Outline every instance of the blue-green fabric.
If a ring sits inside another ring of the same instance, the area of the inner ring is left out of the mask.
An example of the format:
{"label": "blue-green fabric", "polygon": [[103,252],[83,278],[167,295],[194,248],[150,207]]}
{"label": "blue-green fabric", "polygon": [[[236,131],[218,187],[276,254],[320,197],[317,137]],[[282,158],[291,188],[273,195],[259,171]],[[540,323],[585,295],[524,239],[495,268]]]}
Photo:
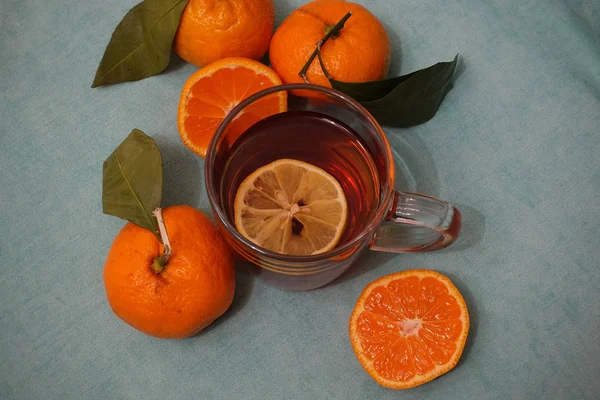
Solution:
{"label": "blue-green fabric", "polygon": [[[406,73],[461,54],[456,83],[433,120],[411,129],[386,129],[400,169],[397,187],[425,192],[455,202],[464,214],[464,234],[454,246],[441,252],[408,255],[366,254],[354,269],[333,284],[312,292],[293,293],[271,288],[239,268],[235,302],[227,314],[195,338],[173,341],[154,339],[135,331],[112,314],[105,297],[101,273],[107,252],[123,221],[101,214],[102,162],[134,127],[155,138],[164,156],[164,205],[185,204],[209,210],[203,180],[203,162],[184,147],[176,130],[176,112],[181,86],[196,68],[176,59],[166,73],[138,82],[91,90],[90,84],[114,27],[137,0],[116,1],[60,0],[1,0],[0,13],[0,399],[566,399],[595,399],[600,393],[600,159],[600,3],[596,0],[508,0],[480,1],[362,0],[385,24],[393,44],[392,73]],[[380,387],[362,370],[350,346],[346,326],[355,301],[366,284],[379,276],[409,268],[432,268],[449,276],[465,296],[471,315],[471,331],[461,362],[451,373],[423,386],[400,393]],[[276,0],[278,23],[303,0]]]}

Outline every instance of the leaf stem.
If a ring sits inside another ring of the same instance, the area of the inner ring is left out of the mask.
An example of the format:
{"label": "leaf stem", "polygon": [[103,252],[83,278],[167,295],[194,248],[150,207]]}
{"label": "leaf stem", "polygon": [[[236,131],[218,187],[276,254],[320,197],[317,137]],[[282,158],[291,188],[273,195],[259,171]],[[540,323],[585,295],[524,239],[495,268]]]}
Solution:
{"label": "leaf stem", "polygon": [[[298,74],[304,81],[306,83],[310,83],[307,77],[307,73],[308,69],[316,57],[319,56],[322,65],[322,60],[320,54],[320,50],[323,45],[333,36],[337,35],[343,27],[345,23],[351,16],[353,12],[348,12],[345,16],[330,29],[326,29],[327,32],[324,37],[317,42],[315,49],[303,67]],[[330,79],[331,79],[328,74],[325,75]]]}
{"label": "leaf stem", "polygon": [[158,223],[159,233],[160,239],[164,246],[164,251],[163,255],[155,258],[152,267],[153,271],[157,274],[161,273],[167,265],[168,262],[171,256],[171,246],[162,214],[162,210],[160,207],[156,209],[151,213],[155,216]]}

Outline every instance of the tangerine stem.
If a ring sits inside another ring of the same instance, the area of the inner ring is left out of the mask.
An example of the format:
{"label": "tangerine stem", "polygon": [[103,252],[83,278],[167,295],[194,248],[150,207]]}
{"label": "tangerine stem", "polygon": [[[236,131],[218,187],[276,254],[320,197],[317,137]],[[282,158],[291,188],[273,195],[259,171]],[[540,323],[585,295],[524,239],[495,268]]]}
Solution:
{"label": "tangerine stem", "polygon": [[170,258],[171,254],[171,246],[162,214],[162,210],[160,207],[156,209],[151,213],[155,216],[158,223],[159,233],[160,239],[164,246],[164,251],[163,255],[155,258],[153,263],[152,268],[155,273],[159,274],[163,271],[167,264]]}
{"label": "tangerine stem", "polygon": [[315,49],[303,67],[298,74],[304,81],[306,83],[310,83],[306,75],[309,67],[320,52],[321,47],[333,36],[338,34],[343,27],[345,23],[350,17],[353,13],[349,11],[347,14],[330,29],[328,29],[326,35],[316,43],[316,47]]}
{"label": "tangerine stem", "polygon": [[319,63],[324,74],[328,80],[332,80],[333,79],[332,77],[327,70],[324,65],[324,62],[322,58],[321,51],[321,47],[319,44],[317,47],[318,52],[317,54]]}

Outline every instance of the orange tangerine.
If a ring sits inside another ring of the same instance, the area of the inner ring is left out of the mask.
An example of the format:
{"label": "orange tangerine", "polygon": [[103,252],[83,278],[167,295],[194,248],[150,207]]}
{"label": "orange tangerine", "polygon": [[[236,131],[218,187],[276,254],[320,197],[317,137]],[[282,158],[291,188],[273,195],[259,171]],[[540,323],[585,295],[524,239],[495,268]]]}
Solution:
{"label": "orange tangerine", "polygon": [[[261,90],[281,84],[280,78],[273,70],[261,63],[251,59],[239,57],[232,57],[219,60],[199,70],[190,76],[182,90],[178,111],[178,127],[181,139],[188,148],[204,158],[210,141],[219,125],[230,111],[243,100]],[[277,92],[272,95],[264,97],[247,107],[232,123],[231,128],[239,135],[256,122],[266,117],[287,110],[287,97],[285,92]]]}
{"label": "orange tangerine", "polygon": [[469,317],[467,307],[461,294],[448,278],[437,272],[429,270],[408,270],[387,275],[370,283],[361,294],[352,313],[349,324],[349,332],[352,345],[358,359],[365,370],[381,385],[393,389],[404,389],[420,385],[430,381],[449,371],[457,364],[465,345],[469,328]]}

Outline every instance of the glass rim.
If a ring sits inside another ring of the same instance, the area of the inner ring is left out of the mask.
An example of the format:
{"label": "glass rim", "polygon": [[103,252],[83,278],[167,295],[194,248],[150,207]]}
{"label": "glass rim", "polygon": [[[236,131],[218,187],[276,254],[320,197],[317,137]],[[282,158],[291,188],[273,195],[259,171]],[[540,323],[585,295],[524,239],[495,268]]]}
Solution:
{"label": "glass rim", "polygon": [[375,129],[384,145],[384,157],[389,171],[390,179],[393,182],[395,175],[393,157],[389,143],[382,128],[372,115],[359,103],[349,96],[337,90],[322,86],[306,83],[297,83],[279,85],[264,89],[246,98],[233,108],[219,125],[209,144],[205,159],[204,171],[205,177],[205,183],[209,200],[212,210],[218,223],[222,225],[233,238],[262,257],[289,263],[308,263],[320,261],[341,255],[355,247],[358,247],[370,231],[374,230],[378,225],[382,223],[387,212],[394,193],[394,188],[392,183],[386,193],[380,193],[379,204],[375,213],[368,225],[359,232],[355,237],[327,252],[312,255],[302,256],[287,255],[270,251],[254,243],[242,235],[228,218],[226,212],[222,209],[218,199],[220,195],[213,190],[213,167],[216,155],[216,148],[220,138],[229,124],[244,108],[263,97],[280,91],[303,90],[320,92],[349,104],[353,106]]}

